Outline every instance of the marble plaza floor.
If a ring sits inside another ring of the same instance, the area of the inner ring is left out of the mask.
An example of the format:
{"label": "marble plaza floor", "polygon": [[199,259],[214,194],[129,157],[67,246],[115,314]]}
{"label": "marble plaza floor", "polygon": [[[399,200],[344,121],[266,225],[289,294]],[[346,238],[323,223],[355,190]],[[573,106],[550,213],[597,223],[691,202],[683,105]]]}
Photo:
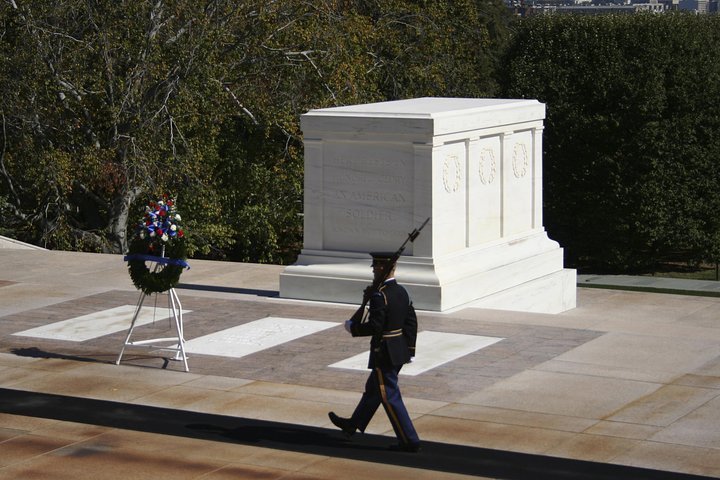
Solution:
{"label": "marble plaza floor", "polygon": [[[182,304],[189,372],[165,350],[129,346],[116,366],[138,298],[121,256],[35,250],[0,249],[0,479],[193,479],[258,478],[268,479],[607,478],[720,478],[720,299],[713,294],[714,284],[666,283],[624,278],[579,277],[578,308],[558,315],[461,308],[446,313],[419,312],[418,360],[404,368],[401,383],[406,403],[425,446],[419,455],[387,451],[395,438],[383,411],[379,411],[366,433],[347,438],[329,423],[327,411],[349,416],[360,395],[366,376],[367,339],[352,339],[341,326],[357,306],[280,299],[277,292],[281,266],[192,261],[177,291]],[[165,338],[173,336],[165,295],[147,297],[132,339]]]}

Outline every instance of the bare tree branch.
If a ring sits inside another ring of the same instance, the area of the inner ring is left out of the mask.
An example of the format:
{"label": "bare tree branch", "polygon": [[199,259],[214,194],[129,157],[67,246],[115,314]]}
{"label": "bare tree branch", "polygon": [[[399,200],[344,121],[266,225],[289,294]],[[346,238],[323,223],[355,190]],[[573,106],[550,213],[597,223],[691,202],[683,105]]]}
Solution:
{"label": "bare tree branch", "polygon": [[211,80],[221,85],[224,90],[231,96],[241,110],[252,120],[253,124],[258,125],[258,122],[256,118],[240,101],[233,91],[229,87],[229,86],[216,79]]}
{"label": "bare tree branch", "polygon": [[6,169],[5,159],[7,144],[6,118],[4,112],[2,112],[2,149],[0,152],[0,169],[8,185],[9,190],[12,195],[13,206],[16,215],[24,216],[21,211],[20,208],[22,204],[20,197],[15,189],[13,179]]}

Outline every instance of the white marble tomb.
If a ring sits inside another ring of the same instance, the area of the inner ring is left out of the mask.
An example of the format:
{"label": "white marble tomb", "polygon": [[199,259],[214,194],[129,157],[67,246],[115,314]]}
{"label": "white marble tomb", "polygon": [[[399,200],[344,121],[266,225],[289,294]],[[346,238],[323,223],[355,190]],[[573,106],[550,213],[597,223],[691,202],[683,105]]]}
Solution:
{"label": "white marble tomb", "polygon": [[542,135],[545,105],[535,100],[505,99],[420,98],[414,99],[313,110],[301,117],[305,151],[304,242],[298,262],[286,268],[280,277],[280,297],[360,304],[363,288],[371,282],[370,251],[393,251],[427,218],[431,219],[414,243],[409,244],[398,263],[397,278],[409,291],[417,309],[443,311],[463,306],[555,313],[575,307],[576,271],[564,268],[562,248],[547,236],[542,221]]}

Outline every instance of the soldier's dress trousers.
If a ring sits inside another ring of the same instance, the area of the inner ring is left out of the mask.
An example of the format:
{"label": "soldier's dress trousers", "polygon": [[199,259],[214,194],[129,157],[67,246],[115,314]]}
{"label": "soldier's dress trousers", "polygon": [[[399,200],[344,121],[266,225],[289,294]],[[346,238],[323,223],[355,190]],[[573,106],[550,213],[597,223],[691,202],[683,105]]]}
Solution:
{"label": "soldier's dress trousers", "polygon": [[379,406],[383,405],[401,446],[418,446],[420,441],[403,401],[398,383],[398,375],[403,365],[409,362],[414,355],[417,333],[417,318],[407,291],[392,278],[385,281],[379,290],[372,295],[369,301],[369,310],[367,322],[353,322],[350,327],[353,336],[372,336],[368,367],[372,371],[367,380],[364,392],[351,418],[360,431],[364,432]]}

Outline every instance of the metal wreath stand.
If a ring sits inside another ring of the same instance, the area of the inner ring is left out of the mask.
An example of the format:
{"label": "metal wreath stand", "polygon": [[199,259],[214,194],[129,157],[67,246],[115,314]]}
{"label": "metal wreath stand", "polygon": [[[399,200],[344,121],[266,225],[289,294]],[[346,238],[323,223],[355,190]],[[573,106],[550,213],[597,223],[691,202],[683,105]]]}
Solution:
{"label": "metal wreath stand", "polygon": [[[170,360],[183,361],[185,373],[189,371],[184,344],[182,306],[174,287],[167,291],[168,297],[168,310],[171,314],[176,335],[172,337],[159,338],[131,341],[131,337],[142,308],[145,298],[149,296],[141,290],[127,335],[115,365],[120,365],[126,346],[143,347],[158,350],[175,352],[175,356]],[[189,268],[186,262],[166,258],[164,248],[160,257],[145,255],[128,255],[124,259],[141,259],[155,263],[152,273],[156,273],[170,263],[177,263]],[[173,345],[167,346],[167,342],[177,342]],[[156,292],[155,295],[165,292]]]}

